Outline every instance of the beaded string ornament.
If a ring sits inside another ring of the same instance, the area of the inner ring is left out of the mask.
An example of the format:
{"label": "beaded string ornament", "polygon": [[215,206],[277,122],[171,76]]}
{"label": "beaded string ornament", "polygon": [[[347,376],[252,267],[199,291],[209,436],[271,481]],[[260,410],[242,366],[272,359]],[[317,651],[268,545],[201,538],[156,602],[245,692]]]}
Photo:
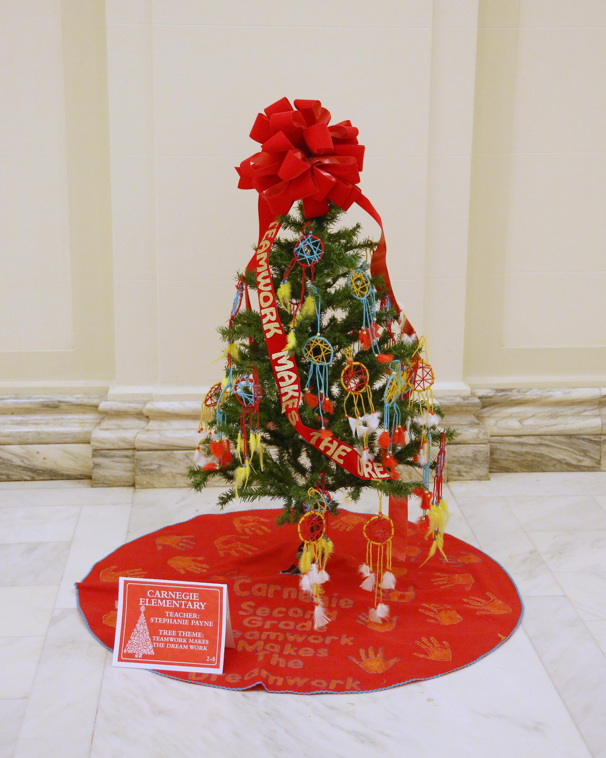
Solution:
{"label": "beaded string ornament", "polygon": [[[315,307],[317,318],[317,333],[306,341],[303,351],[305,358],[311,363],[304,391],[304,401],[310,408],[318,408],[323,436],[330,436],[330,432],[325,427],[325,419],[324,414],[334,412],[334,407],[329,397],[329,367],[333,362],[334,350],[329,341],[320,335],[321,325],[321,300],[315,288],[313,288]],[[315,395],[312,391],[312,387],[316,390]]]}
{"label": "beaded string ornament", "polygon": [[436,467],[434,477],[433,489],[428,510],[425,511],[424,518],[429,527],[425,538],[432,538],[432,543],[427,557],[424,563],[428,560],[439,550],[445,560],[448,560],[444,550],[444,538],[445,528],[449,518],[448,508],[442,494],[443,484],[443,478],[446,456],[446,440],[445,433],[441,431],[439,449],[436,460]]}
{"label": "beaded string ornament", "polygon": [[258,454],[261,470],[263,470],[263,450],[261,438],[259,414],[259,406],[262,396],[261,389],[256,368],[251,373],[247,373],[237,378],[234,384],[234,393],[241,405],[240,422],[237,443],[237,452],[241,464],[234,473],[234,489],[237,495],[239,486],[246,486],[250,472],[252,459],[255,453]]}
{"label": "beaded string ornament", "polygon": [[[341,373],[340,381],[345,392],[344,397],[344,411],[350,425],[352,433],[355,437],[363,439],[362,461],[366,462],[369,457],[368,442],[368,435],[373,433],[377,430],[380,420],[379,413],[375,411],[373,403],[368,370],[361,362],[353,361],[353,348],[346,348],[344,352],[346,359],[346,363]],[[349,412],[348,406],[353,407],[353,417]]]}
{"label": "beaded string ornament", "polygon": [[401,424],[401,412],[398,404],[406,390],[406,384],[400,360],[394,360],[389,367],[390,374],[384,389],[383,398],[384,407],[383,412],[383,426],[384,430],[379,437],[378,443],[383,451],[381,455],[383,465],[391,470],[395,479],[399,476],[396,470],[396,461],[392,454],[393,445],[405,445],[408,441],[407,436]]}
{"label": "beaded string ornament", "polygon": [[370,609],[369,616],[370,621],[380,623],[389,617],[390,610],[388,606],[382,602],[382,590],[390,590],[396,588],[396,579],[392,571],[392,542],[395,530],[393,521],[382,512],[382,496],[379,492],[379,510],[377,515],[371,518],[365,523],[363,531],[367,543],[365,563],[359,567],[359,571],[364,577],[361,588],[374,593],[374,607]]}
{"label": "beaded string ornament", "polygon": [[363,316],[362,327],[358,336],[361,348],[365,350],[372,349],[375,355],[379,354],[378,336],[379,329],[376,319],[376,291],[371,281],[368,264],[364,262],[359,268],[351,271],[348,277],[348,283],[354,297],[361,302],[363,309]]}
{"label": "beaded string ornament", "polygon": [[314,630],[324,626],[331,620],[326,611],[326,606],[322,598],[322,585],[330,579],[326,569],[326,565],[334,550],[334,545],[326,533],[327,527],[326,514],[330,507],[330,495],[321,489],[310,488],[305,506],[306,511],[298,522],[298,533],[303,546],[299,563],[299,569],[301,574],[300,589],[311,594],[314,602]]}
{"label": "beaded string ornament", "polygon": [[[302,235],[294,247],[293,257],[286,270],[276,294],[279,302],[286,310],[292,313],[292,325],[287,341],[287,349],[293,350],[296,343],[295,330],[299,315],[312,315],[315,307],[313,295],[305,298],[306,276],[308,267],[310,271],[310,281],[313,286],[316,265],[324,254],[324,246],[322,240],[313,234],[311,225],[308,221],[302,228]],[[298,300],[291,301],[291,285],[288,278],[297,263],[301,268],[301,290]]]}

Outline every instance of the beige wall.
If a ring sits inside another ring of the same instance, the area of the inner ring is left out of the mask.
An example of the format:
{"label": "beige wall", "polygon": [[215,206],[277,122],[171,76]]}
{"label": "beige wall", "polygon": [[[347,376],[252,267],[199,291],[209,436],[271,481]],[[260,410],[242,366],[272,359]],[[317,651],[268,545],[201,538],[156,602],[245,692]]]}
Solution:
{"label": "beige wall", "polygon": [[[220,366],[211,362],[221,351],[215,328],[229,314],[235,271],[245,265],[257,233],[255,194],[238,190],[234,165],[256,149],[248,134],[257,111],[282,96],[320,98],[338,120],[349,118],[359,127],[368,154],[361,186],[384,218],[395,291],[417,330],[426,334],[440,390],[465,392],[471,386],[603,384],[606,323],[604,316],[606,151],[604,87],[606,5],[599,0],[480,0],[430,0],[226,0],[220,3],[207,0],[0,0],[3,111],[11,115],[0,124],[0,222],[5,240],[0,272],[0,379],[5,389],[39,386],[87,387],[112,381],[115,396],[198,394],[219,376]],[[376,236],[374,224],[354,209],[349,215]]]}
{"label": "beige wall", "polygon": [[104,3],[99,0],[18,0],[0,3],[0,98],[2,105],[0,124],[0,387],[3,392],[71,387],[85,389],[111,381],[114,375],[113,295],[112,290],[106,57]]}
{"label": "beige wall", "polygon": [[474,386],[600,386],[606,382],[606,90],[606,4],[597,0],[483,0],[480,4],[473,154],[465,366],[468,381]]}

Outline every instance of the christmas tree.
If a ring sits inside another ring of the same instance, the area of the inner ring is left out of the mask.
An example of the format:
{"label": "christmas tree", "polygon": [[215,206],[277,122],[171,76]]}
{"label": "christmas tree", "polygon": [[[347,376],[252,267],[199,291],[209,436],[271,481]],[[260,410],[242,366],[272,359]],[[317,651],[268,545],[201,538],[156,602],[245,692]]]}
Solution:
{"label": "christmas tree", "polygon": [[[432,370],[423,358],[424,343],[399,315],[386,290],[383,276],[372,276],[369,265],[376,243],[361,236],[361,225],[345,226],[343,209],[330,202],[326,215],[306,219],[302,205],[279,219],[284,234],[274,240],[269,265],[273,287],[280,303],[277,309],[281,325],[288,336],[287,351],[299,368],[304,397],[299,409],[301,421],[317,433],[314,446],[301,436],[284,411],[262,326],[261,312],[250,309],[248,292],[259,290],[253,269],[237,276],[235,299],[229,323],[218,330],[225,344],[226,371],[222,381],[211,389],[203,406],[203,425],[207,432],[189,474],[193,488],[200,491],[212,477],[221,477],[233,486],[220,494],[217,502],[223,507],[236,498],[248,501],[267,496],[283,502],[281,522],[298,522],[309,507],[309,488],[327,493],[331,512],[336,513],[337,499],[333,493],[344,492],[355,502],[363,489],[371,487],[391,496],[405,497],[415,490],[428,490],[432,448],[438,451],[453,434],[440,428],[442,412],[431,397]],[[326,453],[334,448],[332,439],[342,440],[359,449],[363,467],[375,461],[389,472],[389,478],[355,475]],[[397,469],[404,464],[418,470],[418,481],[403,480]]]}
{"label": "christmas tree", "polygon": [[140,658],[144,655],[154,655],[154,649],[150,637],[144,611],[144,606],[141,606],[141,613],[134,630],[125,648],[124,652],[128,654],[134,654],[136,658]]}

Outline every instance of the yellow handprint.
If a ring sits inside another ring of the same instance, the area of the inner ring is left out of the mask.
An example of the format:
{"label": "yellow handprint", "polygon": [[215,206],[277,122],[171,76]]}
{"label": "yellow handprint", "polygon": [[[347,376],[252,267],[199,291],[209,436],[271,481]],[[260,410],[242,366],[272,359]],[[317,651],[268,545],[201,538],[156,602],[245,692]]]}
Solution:
{"label": "yellow handprint", "polygon": [[474,582],[474,577],[470,574],[450,574],[436,573],[432,579],[433,584],[443,587],[448,588],[462,585],[466,590],[470,589]]}
{"label": "yellow handprint", "polygon": [[235,557],[241,554],[252,554],[258,551],[258,548],[251,545],[247,545],[239,540],[243,540],[250,539],[246,536],[230,535],[224,535],[215,541],[215,544],[221,556],[230,555]]}
{"label": "yellow handprint", "polygon": [[341,531],[350,531],[360,524],[364,523],[367,520],[362,516],[355,514],[347,514],[333,521],[331,525],[334,529]]}
{"label": "yellow handprint", "polygon": [[233,519],[234,525],[239,532],[243,532],[248,535],[269,533],[270,529],[264,524],[269,522],[269,520],[255,515],[244,515]]}

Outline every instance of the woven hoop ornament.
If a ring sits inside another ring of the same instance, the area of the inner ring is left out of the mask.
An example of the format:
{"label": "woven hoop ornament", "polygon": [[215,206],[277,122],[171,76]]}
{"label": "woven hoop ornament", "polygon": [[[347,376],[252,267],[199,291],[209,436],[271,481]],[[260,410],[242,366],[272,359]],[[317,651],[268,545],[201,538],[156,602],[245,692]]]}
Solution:
{"label": "woven hoop ornament", "polygon": [[356,270],[351,272],[348,278],[349,283],[352,293],[357,299],[363,301],[370,295],[371,281],[365,272],[361,270]]}
{"label": "woven hoop ornament", "polygon": [[363,529],[364,536],[370,544],[380,546],[384,546],[393,539],[395,531],[393,521],[387,516],[381,513],[373,517],[366,522]]}
{"label": "woven hoop ornament", "polygon": [[326,529],[326,521],[323,513],[311,510],[304,514],[298,523],[298,532],[301,542],[308,543],[314,543],[319,541],[325,535]]}
{"label": "woven hoop ornament", "polygon": [[234,384],[234,393],[242,406],[246,408],[251,408],[257,406],[262,397],[261,387],[252,374],[247,373],[237,379]]}
{"label": "woven hoop ornament", "polygon": [[412,383],[413,390],[420,392],[429,390],[434,385],[434,375],[432,367],[428,363],[421,359],[419,359],[417,363],[413,366]]}
{"label": "woven hoop ornament", "polygon": [[332,345],[323,337],[317,335],[308,339],[304,347],[304,354],[307,359],[317,365],[330,365],[333,359],[334,353]]}
{"label": "woven hoop ornament", "polygon": [[369,384],[369,373],[367,368],[362,363],[355,361],[350,363],[346,364],[341,373],[341,383],[346,392],[356,395],[358,395],[365,391]]}
{"label": "woven hoop ornament", "polygon": [[222,393],[222,385],[220,382],[215,384],[209,389],[204,398],[202,404],[200,420],[198,432],[203,431],[206,425],[213,420],[218,403]]}
{"label": "woven hoop ornament", "polygon": [[324,254],[324,246],[322,240],[309,232],[299,239],[294,249],[294,256],[298,264],[304,267],[309,266],[313,269],[316,263],[321,259]]}

